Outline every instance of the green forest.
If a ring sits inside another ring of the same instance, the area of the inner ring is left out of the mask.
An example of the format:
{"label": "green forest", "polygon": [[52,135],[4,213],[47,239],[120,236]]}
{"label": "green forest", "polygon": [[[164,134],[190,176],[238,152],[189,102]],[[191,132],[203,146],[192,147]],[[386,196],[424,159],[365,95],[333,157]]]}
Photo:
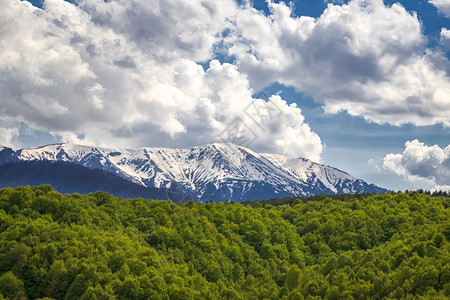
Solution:
{"label": "green forest", "polygon": [[120,199],[102,192],[87,195],[73,194],[59,194],[48,185],[36,187],[7,188],[0,191],[0,299],[324,299],[450,299],[450,199],[448,195],[436,196],[417,192],[331,197],[326,196],[288,201],[196,203],[175,204],[169,201],[157,201],[137,199]]}

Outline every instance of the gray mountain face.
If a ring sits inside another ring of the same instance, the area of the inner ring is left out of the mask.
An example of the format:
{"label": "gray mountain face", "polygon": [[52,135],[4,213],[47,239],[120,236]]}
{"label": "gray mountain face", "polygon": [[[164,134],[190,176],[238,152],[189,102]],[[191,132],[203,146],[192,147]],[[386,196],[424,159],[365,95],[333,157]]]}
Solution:
{"label": "gray mountain face", "polygon": [[15,151],[9,148],[0,147],[0,165],[14,161],[63,161],[79,164],[89,168],[105,170],[147,187],[169,188],[188,194],[198,201],[253,200],[289,196],[306,196],[318,194],[358,193],[381,193],[387,190],[365,182],[335,168],[319,164],[303,158],[289,158],[281,155],[265,154],[258,154],[246,148],[230,144],[212,144],[186,149],[152,148],[128,149],[111,149],[70,144],[57,144],[37,148],[23,149]]}

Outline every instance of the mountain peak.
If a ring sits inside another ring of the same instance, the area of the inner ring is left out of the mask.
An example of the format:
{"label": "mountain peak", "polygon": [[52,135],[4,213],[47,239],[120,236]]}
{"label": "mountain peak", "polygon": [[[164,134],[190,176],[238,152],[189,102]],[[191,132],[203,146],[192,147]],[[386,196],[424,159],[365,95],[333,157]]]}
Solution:
{"label": "mountain peak", "polygon": [[[326,194],[364,192],[384,192],[384,189],[370,185],[338,169],[322,165],[303,158],[290,158],[277,154],[259,154],[247,148],[228,143],[213,143],[206,145],[182,149],[162,148],[116,149],[70,144],[54,144],[36,148],[24,149],[11,154],[14,160],[25,161],[64,161],[82,165],[92,169],[99,169],[107,171],[147,187],[171,188],[190,195],[197,200],[204,201],[212,200],[217,201],[232,200],[236,201],[288,196],[305,196],[317,194]],[[0,165],[13,159],[3,155],[0,159]]]}
{"label": "mountain peak", "polygon": [[234,151],[240,149],[247,149],[243,147],[235,144],[230,143],[226,143],[214,142],[216,143],[211,143],[191,148],[194,149],[196,148],[201,149],[207,149],[227,151]]}

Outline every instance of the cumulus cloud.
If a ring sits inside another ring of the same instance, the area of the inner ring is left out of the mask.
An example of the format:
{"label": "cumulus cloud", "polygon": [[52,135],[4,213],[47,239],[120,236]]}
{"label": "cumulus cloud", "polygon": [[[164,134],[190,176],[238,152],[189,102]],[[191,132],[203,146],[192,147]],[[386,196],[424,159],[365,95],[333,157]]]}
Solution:
{"label": "cumulus cloud", "polygon": [[383,164],[385,168],[399,175],[405,176],[409,180],[414,181],[421,180],[425,180],[438,186],[438,189],[450,185],[450,145],[443,149],[436,145],[432,146],[428,146],[416,139],[416,140],[405,142],[405,150],[400,154],[389,154],[385,156]]}
{"label": "cumulus cloud", "polygon": [[445,50],[450,51],[450,30],[449,30],[446,28],[442,28],[440,34],[440,43],[444,48]]}
{"label": "cumulus cloud", "polygon": [[[89,142],[106,146],[134,147],[147,146],[189,146],[223,141],[224,134],[238,128],[239,139],[252,142],[250,147],[257,151],[280,153],[319,160],[322,147],[320,139],[305,122],[299,107],[290,105],[277,95],[260,98],[251,96],[258,90],[275,82],[290,86],[324,104],[325,111],[329,113],[344,111],[377,123],[427,125],[440,123],[450,126],[450,62],[440,51],[427,49],[419,18],[399,4],[387,6],[380,0],[332,1],[320,17],[295,16],[291,5],[268,1],[270,13],[266,15],[252,7],[249,1],[239,6],[234,0],[201,1],[155,0],[150,4],[145,0],[73,0],[74,4],[61,0],[46,0],[42,10],[25,1],[1,0],[2,10],[0,21],[0,88],[1,94],[0,119],[7,117],[14,123],[49,132],[63,141]],[[261,107],[274,107],[282,115],[264,120],[263,126],[255,118],[255,111],[261,111]],[[441,31],[441,45],[446,44],[447,30]],[[5,131],[15,127],[0,125]]]}
{"label": "cumulus cloud", "polygon": [[411,13],[398,3],[388,7],[380,0],[353,0],[346,4],[340,5],[329,4],[321,16],[316,19],[303,16],[299,17],[293,16],[293,8],[282,2],[278,3],[268,2],[271,13],[268,17],[253,9],[240,10],[236,18],[236,30],[232,36],[228,37],[228,53],[235,57],[240,70],[248,75],[253,86],[257,89],[275,81],[290,86],[313,97],[317,101],[324,103],[325,112],[332,113],[346,111],[352,115],[361,116],[369,121],[397,125],[408,123],[416,125],[444,124],[450,126],[450,83],[448,59],[438,52],[426,48],[426,39],[423,34],[421,24],[415,13]]}
{"label": "cumulus cloud", "polygon": [[432,4],[437,8],[439,12],[443,14],[448,18],[450,17],[450,1],[448,0],[429,0],[428,2]]}
{"label": "cumulus cloud", "polygon": [[[256,137],[249,146],[258,151],[282,153],[291,156],[302,156],[319,161],[322,148],[320,139],[305,122],[300,109],[295,105],[289,105],[277,95],[262,99],[252,98],[253,91],[246,74],[239,71],[237,66],[213,60],[215,48],[223,37],[223,32],[233,26],[233,17],[239,9],[233,0],[209,1],[185,1],[179,0],[153,1],[151,6],[144,0],[90,1],[76,1],[76,5],[62,0],[45,0],[43,9],[34,7],[26,1],[12,0],[0,0],[2,8],[0,23],[0,84],[1,98],[0,117],[6,117],[13,123],[23,123],[32,128],[49,132],[63,141],[123,147],[166,146],[182,147],[223,141],[223,134],[237,120],[250,131],[239,131],[240,137],[248,140]],[[261,104],[266,107],[274,105],[281,114],[275,118],[266,119],[262,127],[249,111]],[[8,141],[15,128],[2,128],[2,140]],[[198,62],[209,60],[210,64],[205,70]]]}
{"label": "cumulus cloud", "polygon": [[137,44],[141,50],[148,52],[161,59],[169,59],[173,57],[181,57],[198,61],[206,61],[211,57],[214,44],[220,40],[222,31],[228,27],[227,19],[233,16],[238,7],[234,0],[202,1],[188,1],[172,0],[162,1],[126,0],[105,1],[101,0],[75,0],[81,9],[88,13],[94,23],[105,28],[110,28],[126,37],[128,41],[132,41]]}

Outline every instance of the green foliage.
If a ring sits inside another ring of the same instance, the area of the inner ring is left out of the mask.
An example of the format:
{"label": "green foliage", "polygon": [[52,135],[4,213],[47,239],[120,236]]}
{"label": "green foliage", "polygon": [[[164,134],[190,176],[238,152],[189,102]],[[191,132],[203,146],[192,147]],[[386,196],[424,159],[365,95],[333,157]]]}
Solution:
{"label": "green foliage", "polygon": [[175,204],[169,201],[122,200],[101,192],[88,195],[60,195],[47,185],[30,188],[4,189],[0,191],[0,299],[315,299],[364,299],[403,298],[444,299],[450,297],[450,212],[448,195],[418,192],[371,195],[318,196],[307,199],[287,198],[242,204],[232,202],[197,204],[191,201],[185,204]]}
{"label": "green foliage", "polygon": [[24,286],[23,282],[14,275],[13,272],[7,272],[0,276],[0,293],[5,297],[7,297],[11,299],[26,299],[24,292]]}

